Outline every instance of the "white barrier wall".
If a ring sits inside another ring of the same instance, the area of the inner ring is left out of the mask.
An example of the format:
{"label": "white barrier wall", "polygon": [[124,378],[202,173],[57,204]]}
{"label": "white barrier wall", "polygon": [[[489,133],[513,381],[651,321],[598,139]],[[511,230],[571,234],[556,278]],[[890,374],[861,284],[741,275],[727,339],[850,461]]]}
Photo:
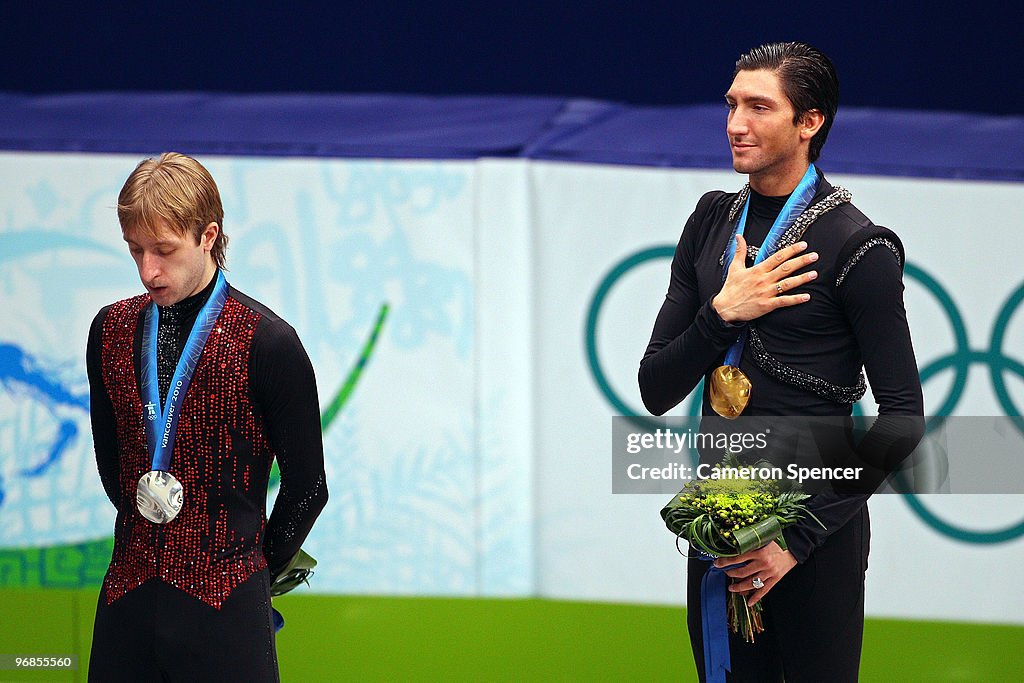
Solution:
{"label": "white barrier wall", "polygon": [[[665,254],[624,270],[600,301],[594,340],[599,367],[608,381],[609,393],[638,414],[643,414],[635,375],[668,282],[670,253],[696,200],[708,189],[738,190],[744,180],[735,173],[533,163],[530,168],[535,242],[537,385],[538,586],[541,594],[567,598],[680,603],[684,589],[684,565],[658,515],[664,496],[610,496],[608,457],[613,400],[599,387],[583,347],[589,315],[602,282],[632,256],[663,245]],[[966,389],[958,398],[951,394],[953,370],[941,372],[924,384],[928,411],[953,399],[956,415],[1007,415],[993,389],[989,369],[1005,373],[1011,398],[1024,406],[1018,358],[1024,337],[1024,314],[1011,316],[1004,330],[1003,357],[987,351],[1000,310],[1024,284],[1016,253],[1004,239],[1021,227],[1011,208],[1024,197],[1021,185],[828,175],[831,182],[852,190],[855,204],[877,222],[895,229],[904,241],[912,271],[936,279],[929,287],[909,275],[906,279],[908,311],[919,364],[924,369],[958,352],[949,316],[938,302],[943,290],[962,321],[970,346],[957,355],[969,373]],[[1005,593],[1015,567],[1024,556],[1021,540],[1024,496],[932,496],[921,502],[930,521],[913,512],[903,496],[879,495],[871,500],[873,544],[868,581],[867,611],[873,615],[1021,622],[1021,611]],[[988,532],[1015,530],[1014,540],[978,543]],[[674,413],[687,414],[690,398]],[[944,522],[960,528],[939,530]]]}
{"label": "white barrier wall", "polygon": [[[386,304],[380,335],[354,391],[324,435],[331,499],[307,546],[322,562],[313,587],[316,591],[384,594],[517,595],[682,604],[684,563],[659,519],[661,496],[610,494],[611,415],[642,410],[634,376],[668,280],[668,254],[697,198],[709,188],[738,189],[743,179],[733,173],[487,159],[473,162],[272,159],[203,157],[224,195],[230,282],[278,312],[296,327],[315,365],[323,407],[335,397]],[[95,475],[85,398],[84,343],[90,320],[101,305],[142,290],[116,224],[115,195],[138,158],[116,155],[0,154],[0,569],[0,586],[36,581],[32,548],[69,546],[109,537],[113,515]],[[851,190],[859,209],[901,234],[908,253],[907,302],[929,410],[982,415],[1020,414],[1023,323],[1012,307],[1022,283],[1015,240],[1024,188],[1013,184],[828,176]],[[867,610],[874,615],[1022,622],[1021,611],[1006,594],[1024,555],[1020,534],[1024,496],[935,497],[918,502],[878,495],[871,501],[873,538]],[[965,389],[956,392],[954,372],[968,373]]]}

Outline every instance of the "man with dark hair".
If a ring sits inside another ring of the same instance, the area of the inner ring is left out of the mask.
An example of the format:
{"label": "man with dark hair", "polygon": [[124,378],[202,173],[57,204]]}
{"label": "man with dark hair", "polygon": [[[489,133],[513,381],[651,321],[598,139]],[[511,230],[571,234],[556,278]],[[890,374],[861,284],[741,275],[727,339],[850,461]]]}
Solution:
{"label": "man with dark hair", "polygon": [[[866,389],[862,368],[866,371],[880,415],[922,416],[924,403],[902,297],[903,246],[893,231],[876,226],[850,203],[851,193],[829,184],[813,164],[818,157],[838,108],[838,78],[828,57],[802,42],[764,45],[741,56],[725,99],[728,107],[727,132],[735,170],[748,176],[749,182],[739,193],[709,192],[701,198],[685,226],[672,263],[669,287],[638,374],[644,406],[659,416],[679,403],[704,379],[703,412],[704,416],[848,416]],[[783,530],[787,550],[775,542],[735,558],[716,560],[715,566],[743,565],[726,571],[733,581],[728,590],[746,595],[751,605],[764,600],[766,629],[752,645],[730,634],[732,681],[856,681],[863,633],[864,580],[869,544],[867,496],[824,492],[809,499],[809,508],[825,526],[824,530],[809,518]],[[723,672],[705,669],[700,595],[701,581],[711,563],[694,557],[688,561],[688,624],[694,657],[702,680],[723,680]],[[898,438],[914,443],[921,436],[901,434],[889,423],[876,423],[860,446],[885,452]]]}
{"label": "man with dark hair", "polygon": [[[269,586],[288,568],[327,500],[317,391],[312,366],[294,330],[274,312],[228,285],[222,272],[225,244],[222,203],[214,180],[200,162],[177,153],[141,161],[122,187],[117,208],[122,233],[147,293],[102,308],[89,333],[87,356],[93,434],[100,479],[116,511],[113,555],[98,600],[88,678],[97,681],[274,681],[279,680]],[[269,475],[275,457],[281,466],[281,486],[269,522],[265,513]]]}
{"label": "man with dark hair", "polygon": [[804,43],[774,43],[761,46],[742,55],[735,65],[734,78],[742,71],[754,71],[761,70],[773,72],[778,76],[781,89],[793,108],[793,125],[798,124],[801,117],[813,110],[820,112],[823,118],[821,126],[809,141],[808,160],[812,163],[818,160],[838,110],[839,92],[838,80],[833,63],[823,53]]}

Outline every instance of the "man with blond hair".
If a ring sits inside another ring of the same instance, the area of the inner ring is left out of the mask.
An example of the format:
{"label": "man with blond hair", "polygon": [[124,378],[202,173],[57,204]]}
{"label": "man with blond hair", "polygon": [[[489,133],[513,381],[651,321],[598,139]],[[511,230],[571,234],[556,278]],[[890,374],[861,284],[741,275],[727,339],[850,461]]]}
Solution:
{"label": "man with blond hair", "polygon": [[[99,595],[88,678],[99,681],[186,680],[279,680],[269,586],[295,556],[327,499],[317,394],[312,366],[294,330],[271,310],[230,286],[224,278],[226,240],[220,195],[212,176],[198,161],[180,154],[168,153],[139,163],[120,191],[117,210],[122,232],[147,293],[103,307],[91,325],[87,353],[94,443],[101,482],[116,511],[113,556]],[[270,470],[275,457],[281,468],[281,488],[268,521],[265,509]]]}

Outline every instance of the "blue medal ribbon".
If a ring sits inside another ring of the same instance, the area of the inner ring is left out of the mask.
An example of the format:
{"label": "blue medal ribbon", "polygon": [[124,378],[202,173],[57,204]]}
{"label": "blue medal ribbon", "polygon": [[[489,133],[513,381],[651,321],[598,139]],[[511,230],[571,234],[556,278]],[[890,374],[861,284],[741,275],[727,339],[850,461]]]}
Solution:
{"label": "blue medal ribbon", "polygon": [[[781,210],[759,250],[753,265],[761,263],[778,249],[778,244],[785,232],[808,206],[816,193],[819,179],[815,166],[811,164]],[[726,278],[736,251],[735,235],[743,235],[750,204],[749,195],[743,208],[735,234],[728,244],[723,266],[723,283]],[[741,358],[747,336],[746,328],[727,350],[723,365],[737,367]]]}
{"label": "blue medal ribbon", "polygon": [[152,459],[152,470],[168,472],[182,405],[194,372],[206,342],[227,298],[228,286],[222,272],[218,269],[216,282],[210,296],[201,309],[189,335],[169,386],[166,399],[161,403],[157,373],[157,333],[159,322],[159,309],[153,301],[146,309],[142,343],[142,394],[146,404],[145,424],[147,443]]}

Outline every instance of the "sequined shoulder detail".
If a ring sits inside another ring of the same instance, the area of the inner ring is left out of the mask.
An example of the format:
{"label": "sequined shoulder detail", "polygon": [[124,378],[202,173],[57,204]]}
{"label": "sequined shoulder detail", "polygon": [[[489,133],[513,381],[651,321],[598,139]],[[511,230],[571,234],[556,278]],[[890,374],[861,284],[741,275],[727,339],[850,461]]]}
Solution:
{"label": "sequined shoulder detail", "polygon": [[898,247],[891,239],[884,237],[876,237],[865,241],[851,256],[843,266],[840,271],[836,279],[835,284],[837,288],[842,285],[848,275],[856,265],[871,248],[878,246],[885,246],[895,255],[898,263],[903,266],[901,251]]}
{"label": "sequined shoulder detail", "polygon": [[808,207],[792,224],[783,235],[778,244],[778,250],[792,245],[799,241],[810,225],[823,215],[844,204],[852,201],[852,194],[844,188],[836,186],[834,191],[818,202]]}
{"label": "sequined shoulder detail", "polygon": [[[841,205],[852,201],[852,194],[844,188],[836,186],[833,192],[814,204],[805,209],[782,235],[778,243],[777,250],[783,249],[794,244],[801,239],[803,235],[812,223],[825,214]],[[729,221],[734,222],[749,192],[749,185],[746,185],[734,201],[729,214]],[[735,238],[738,224],[733,227],[730,239],[719,260],[719,265],[724,265],[725,257],[730,245]]]}
{"label": "sequined shoulder detail", "polygon": [[137,317],[149,302],[150,298],[148,294],[143,294],[116,302],[110,306],[106,317],[104,321],[104,328],[110,328],[111,329],[135,324]]}
{"label": "sequined shoulder detail", "polygon": [[742,207],[749,195],[750,189],[749,182],[740,190],[731,206],[728,217],[730,223],[735,221]]}
{"label": "sequined shoulder detail", "polygon": [[[140,313],[150,301],[149,295],[141,295],[119,301],[111,305],[103,322],[101,341],[102,346],[101,359],[101,370],[105,386],[115,406],[120,405],[119,398],[122,393],[131,394],[127,389],[136,387],[134,364],[131,362],[134,334]],[[141,411],[141,400],[138,407]]]}
{"label": "sequined shoulder detail", "polygon": [[751,324],[748,328],[748,336],[749,348],[755,361],[760,368],[780,381],[805,389],[834,402],[842,404],[854,404],[866,393],[866,381],[862,370],[855,386],[841,386],[824,379],[787,366],[773,356],[766,350],[755,325]]}

